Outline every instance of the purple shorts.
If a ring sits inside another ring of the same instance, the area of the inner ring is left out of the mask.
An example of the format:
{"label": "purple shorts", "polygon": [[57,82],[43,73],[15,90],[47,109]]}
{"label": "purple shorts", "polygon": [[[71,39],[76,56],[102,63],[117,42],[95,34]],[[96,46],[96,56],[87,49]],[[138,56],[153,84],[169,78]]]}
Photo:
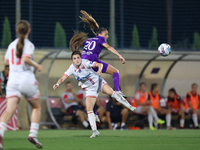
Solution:
{"label": "purple shorts", "polygon": [[[108,64],[99,60],[99,59],[93,61],[95,61],[95,62],[103,64],[102,74],[103,73],[105,73],[108,67]],[[92,69],[96,72],[98,71],[98,67]]]}

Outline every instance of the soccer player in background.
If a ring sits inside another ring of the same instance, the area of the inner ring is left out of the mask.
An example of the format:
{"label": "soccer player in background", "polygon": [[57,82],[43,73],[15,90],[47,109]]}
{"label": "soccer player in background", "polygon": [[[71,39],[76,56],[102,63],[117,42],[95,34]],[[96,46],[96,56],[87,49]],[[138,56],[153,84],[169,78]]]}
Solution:
{"label": "soccer player in background", "polygon": [[[151,86],[151,90],[148,94],[148,100],[150,101],[150,105],[154,108],[157,113],[162,115],[165,114],[167,116],[166,114],[170,114],[171,113],[170,109],[165,108],[160,106],[160,101],[162,98],[159,94],[159,85],[157,83],[153,83]],[[157,124],[154,120],[154,124],[157,129]]]}
{"label": "soccer player in background", "polygon": [[5,66],[4,70],[0,72],[0,96],[3,98],[7,97],[6,96],[6,88],[8,79],[9,71],[9,65],[5,65]]}
{"label": "soccer player in background", "polygon": [[200,114],[199,107],[199,103],[200,97],[198,93],[197,94],[198,86],[196,83],[193,83],[191,88],[192,88],[190,92],[187,93],[185,100],[185,108],[186,112],[192,114],[192,119],[194,123],[195,128],[197,129],[199,128],[198,125],[198,115]]}
{"label": "soccer player in background", "polygon": [[[99,28],[99,26],[95,19],[85,11],[81,10],[82,16],[80,17],[82,22],[84,22],[88,24],[93,32],[96,36],[92,38],[88,38],[86,33],[75,31],[73,36],[70,41],[70,49],[73,51],[78,51],[81,46],[85,47],[83,49],[81,58],[89,60],[93,62],[97,62],[103,64],[102,73],[106,73],[112,75],[115,88],[115,92],[116,91],[120,94],[126,98],[127,98],[120,90],[119,88],[120,84],[120,75],[118,70],[112,66],[106,63],[101,61],[98,59],[99,55],[104,47],[114,54],[119,57],[123,64],[125,63],[125,60],[114,48],[107,44],[107,40],[109,36],[108,37],[108,32],[106,28]],[[97,68],[92,68],[97,72],[98,70],[98,66]],[[98,30],[97,31],[95,34],[94,29]]]}
{"label": "soccer player in background", "polygon": [[85,128],[88,128],[89,125],[87,121],[87,114],[83,111],[85,110],[81,108],[83,107],[80,107],[79,103],[83,103],[82,100],[83,99],[78,98],[78,97],[75,93],[73,89],[73,87],[70,81],[66,82],[66,90],[67,91],[63,92],[62,97],[62,102],[67,112],[72,115],[74,120],[78,120],[77,119],[78,116],[80,120]]}
{"label": "soccer player in background", "polygon": [[165,123],[166,122],[158,118],[157,114],[156,113],[156,112],[152,106],[150,106],[150,101],[147,100],[148,96],[147,98],[146,88],[146,84],[144,83],[140,83],[140,87],[139,89],[135,95],[133,99],[133,106],[137,108],[136,109],[135,112],[139,114],[143,114],[147,113],[148,115],[149,129],[151,130],[155,130],[154,126],[153,125],[153,124],[154,119],[156,123],[161,124]]}
{"label": "soccer player in background", "polygon": [[115,130],[115,129],[120,127],[122,131],[126,129],[125,124],[126,126],[126,121],[129,113],[127,108],[125,107],[123,107],[123,105],[115,100],[114,98],[110,97],[110,99],[108,103],[106,105],[106,112],[107,120],[109,127],[110,130]]}
{"label": "soccer player in background", "polygon": [[177,94],[175,89],[174,88],[170,88],[172,89],[169,89],[168,96],[167,106],[170,111],[171,112],[166,115],[166,121],[167,129],[174,129],[171,126],[171,114],[172,113],[178,114],[180,117],[180,128],[183,128],[184,126],[185,111],[184,109],[183,102],[180,96]]}
{"label": "soccer player in background", "polygon": [[2,139],[4,136],[4,132],[6,131],[6,127],[8,122],[14,114],[22,94],[24,94],[27,100],[30,104],[32,108],[31,123],[30,132],[28,138],[28,140],[32,143],[38,148],[42,148],[42,145],[37,138],[39,128],[39,124],[41,113],[41,103],[39,98],[40,94],[38,87],[38,83],[33,72],[33,67],[37,68],[39,72],[42,70],[42,66],[33,61],[33,55],[35,47],[32,42],[28,40],[28,38],[30,31],[30,24],[24,20],[20,20],[16,25],[16,32],[18,33],[19,37],[11,43],[8,47],[5,57],[4,64],[10,66],[9,77],[6,90],[7,94],[6,96],[7,100],[7,106],[6,110],[2,116],[0,120],[0,150],[4,149],[3,148],[3,143]]}
{"label": "soccer player in background", "polygon": [[[97,131],[96,122],[95,116],[93,110],[96,100],[100,91],[105,93],[113,97],[118,101],[133,111],[135,110],[135,107],[131,106],[123,96],[117,92],[113,91],[109,85],[107,83],[99,74],[101,73],[103,66],[103,64],[83,59],[81,59],[81,55],[80,51],[74,51],[71,56],[71,58],[73,62],[70,66],[68,70],[64,73],[63,77],[61,77],[53,87],[55,90],[62,83],[70,76],[73,75],[79,82],[79,86],[80,86],[86,90],[86,106],[88,117],[89,122],[93,132],[90,138],[93,138],[101,134]],[[91,68],[94,67],[94,68],[98,67],[98,69],[97,73]]]}

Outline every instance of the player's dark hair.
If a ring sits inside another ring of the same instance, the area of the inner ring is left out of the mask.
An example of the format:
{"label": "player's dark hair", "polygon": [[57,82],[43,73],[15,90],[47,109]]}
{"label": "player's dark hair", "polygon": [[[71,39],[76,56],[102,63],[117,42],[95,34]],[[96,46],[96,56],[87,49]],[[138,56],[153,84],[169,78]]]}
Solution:
{"label": "player's dark hair", "polygon": [[140,86],[145,85],[145,86],[147,85],[143,82],[141,82],[139,86],[142,87]]}
{"label": "player's dark hair", "polygon": [[191,87],[193,87],[195,84],[198,88],[198,85],[195,83],[193,83]]}
{"label": "player's dark hair", "polygon": [[9,65],[5,65],[5,70],[8,66],[9,68]]}
{"label": "player's dark hair", "polygon": [[74,35],[72,37],[70,41],[70,45],[69,43],[70,47],[70,50],[71,48],[72,52],[77,51],[79,50],[83,43],[84,42],[88,39],[87,35],[89,34],[82,32],[78,31],[74,31]]}
{"label": "player's dark hair", "polygon": [[159,85],[157,83],[153,83],[151,86],[151,91],[155,90],[153,89],[155,88]]}
{"label": "player's dark hair", "polygon": [[73,53],[72,51],[71,58],[72,60],[73,58],[74,55],[79,55],[81,58],[81,52],[79,51],[74,51]]}
{"label": "player's dark hair", "polygon": [[72,82],[68,81],[64,84],[66,85]]}
{"label": "player's dark hair", "polygon": [[177,95],[177,93],[175,89],[173,88],[169,89],[169,92],[172,92]]}
{"label": "player's dark hair", "polygon": [[25,36],[28,32],[29,28],[30,30],[30,25],[28,21],[24,20],[19,21],[16,25],[16,30],[19,36],[19,41],[18,39],[17,47],[16,56],[19,58],[21,58],[23,52],[24,42]]}
{"label": "player's dark hair", "polygon": [[[81,12],[81,16],[79,16],[81,20],[81,22],[87,23],[93,33],[97,36],[97,35],[102,33],[103,32],[107,30],[106,28],[99,28],[99,26],[95,19],[90,15],[92,14],[88,14],[86,11],[82,10],[79,12]],[[96,32],[93,30],[98,30]]]}

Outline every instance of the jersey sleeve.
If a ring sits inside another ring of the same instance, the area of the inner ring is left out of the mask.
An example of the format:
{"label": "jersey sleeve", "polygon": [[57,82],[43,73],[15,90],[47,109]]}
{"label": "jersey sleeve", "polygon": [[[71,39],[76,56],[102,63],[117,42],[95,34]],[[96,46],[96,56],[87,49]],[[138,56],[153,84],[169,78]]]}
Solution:
{"label": "jersey sleeve", "polygon": [[23,53],[22,57],[27,57],[32,58],[35,48],[35,47],[32,43],[28,42],[30,43],[26,43],[24,46]]}
{"label": "jersey sleeve", "polygon": [[106,39],[103,37],[101,37],[99,41],[102,46],[104,43],[107,43]]}
{"label": "jersey sleeve", "polygon": [[179,104],[183,103],[183,102],[180,96],[177,96],[177,100]]}
{"label": "jersey sleeve", "polygon": [[72,75],[73,74],[72,67],[71,65],[66,72],[65,71],[64,76],[68,77]]}
{"label": "jersey sleeve", "polygon": [[85,62],[85,66],[88,68],[92,68],[92,67],[96,68],[96,66],[97,62],[93,62],[88,60]]}

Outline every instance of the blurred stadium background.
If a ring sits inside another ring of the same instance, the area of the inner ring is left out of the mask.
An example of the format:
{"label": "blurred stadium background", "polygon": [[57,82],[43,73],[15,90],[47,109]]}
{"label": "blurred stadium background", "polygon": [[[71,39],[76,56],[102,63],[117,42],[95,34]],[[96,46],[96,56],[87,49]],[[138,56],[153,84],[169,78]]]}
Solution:
{"label": "blurred stadium background", "polygon": [[[44,68],[42,72],[36,74],[38,80],[40,89],[43,106],[43,111],[42,122],[46,122],[47,117],[48,97],[58,98],[65,89],[64,85],[57,91],[52,90],[52,86],[68,67],[71,62],[70,57],[69,42],[74,30],[79,30],[89,32],[89,37],[93,36],[90,30],[84,28],[83,24],[79,22],[79,13],[81,9],[85,10],[94,17],[101,27],[109,29],[110,37],[108,42],[120,52],[127,60],[126,65],[122,65],[120,61],[113,55],[103,50],[101,57],[102,60],[118,68],[121,76],[121,87],[125,94],[132,98],[140,82],[146,82],[148,92],[151,84],[155,82],[160,85],[162,95],[166,97],[169,88],[174,87],[180,96],[184,97],[189,90],[193,82],[199,83],[200,79],[198,66],[200,66],[200,39],[199,35],[200,31],[200,23],[197,18],[200,18],[200,1],[192,0],[164,0],[160,1],[144,0],[83,0],[85,1],[77,0],[72,1],[66,0],[28,0],[24,1],[20,0],[0,0],[0,7],[0,68],[2,71],[4,67],[3,62],[5,52],[9,43],[16,38],[15,27],[15,23],[21,19],[28,20],[31,24],[31,29],[30,40],[35,44],[36,48],[34,59],[38,62],[41,61]],[[19,105],[24,109],[19,109],[18,118],[18,124],[21,128],[25,129],[29,128],[29,115],[26,114],[31,110],[25,109],[26,101],[22,100]],[[166,58],[160,57],[157,52],[157,46],[162,43],[169,43],[172,48],[172,54]],[[106,81],[113,87],[112,77],[108,75],[103,75]],[[78,92],[77,81],[70,77],[76,92]],[[106,96],[101,94],[100,96]]]}

